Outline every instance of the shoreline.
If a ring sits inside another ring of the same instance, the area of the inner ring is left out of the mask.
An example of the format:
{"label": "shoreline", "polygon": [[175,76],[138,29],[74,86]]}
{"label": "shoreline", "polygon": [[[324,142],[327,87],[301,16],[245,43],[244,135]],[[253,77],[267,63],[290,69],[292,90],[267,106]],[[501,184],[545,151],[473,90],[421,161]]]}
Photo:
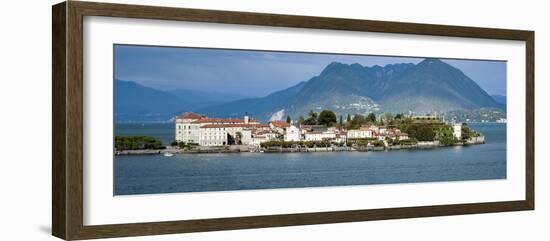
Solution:
{"label": "shoreline", "polygon": [[345,146],[341,147],[337,146],[327,147],[317,147],[307,148],[303,147],[293,148],[274,147],[268,148],[259,148],[255,146],[245,146],[241,145],[227,146],[200,148],[189,150],[169,147],[165,149],[153,149],[131,150],[127,150],[115,151],[114,155],[145,155],[168,154],[194,154],[217,153],[299,153],[322,152],[369,152],[373,151],[378,152],[383,151],[406,150],[417,150],[441,148],[459,146],[464,146],[485,144],[484,140],[472,140],[465,143],[457,143],[450,145],[443,145],[438,142],[422,142],[412,145],[372,146],[352,147]]}

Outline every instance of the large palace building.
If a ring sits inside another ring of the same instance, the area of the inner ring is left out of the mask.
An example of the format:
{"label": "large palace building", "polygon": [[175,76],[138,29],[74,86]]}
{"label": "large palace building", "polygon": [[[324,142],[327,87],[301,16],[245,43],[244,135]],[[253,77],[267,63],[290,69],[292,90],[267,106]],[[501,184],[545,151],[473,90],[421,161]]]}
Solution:
{"label": "large palace building", "polygon": [[253,144],[254,140],[253,139],[254,133],[262,131],[269,130],[269,125],[260,123],[259,121],[251,119],[245,115],[243,119],[233,118],[210,118],[190,112],[186,112],[176,118],[176,142],[195,143],[204,146],[219,146],[233,144]]}

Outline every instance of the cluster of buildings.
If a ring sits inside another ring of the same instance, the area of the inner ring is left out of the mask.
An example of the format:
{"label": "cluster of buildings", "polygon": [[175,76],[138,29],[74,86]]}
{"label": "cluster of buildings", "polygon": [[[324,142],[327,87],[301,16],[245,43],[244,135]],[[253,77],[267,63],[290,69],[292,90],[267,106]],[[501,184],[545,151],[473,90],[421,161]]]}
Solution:
{"label": "cluster of buildings", "polygon": [[380,127],[372,124],[367,126],[362,126],[358,129],[352,130],[348,130],[347,137],[351,139],[352,138],[356,139],[363,138],[372,138],[380,140],[392,139],[393,140],[408,140],[409,138],[408,134],[403,132],[396,128],[392,128]]}
{"label": "cluster of buildings", "polygon": [[259,146],[261,143],[271,141],[284,141],[288,142],[295,141],[329,141],[336,143],[344,144],[350,139],[355,139],[368,138],[382,140],[389,138],[395,140],[404,140],[409,139],[408,135],[395,128],[389,129],[374,125],[364,126],[355,130],[343,130],[333,127],[329,127],[322,125],[293,125],[284,121],[272,121],[267,124],[264,124],[257,120],[251,119],[245,115],[243,119],[237,118],[211,118],[191,112],[187,112],[175,118],[175,133],[176,141],[187,143],[195,143],[201,146],[221,146],[237,144],[244,145],[252,145]]}

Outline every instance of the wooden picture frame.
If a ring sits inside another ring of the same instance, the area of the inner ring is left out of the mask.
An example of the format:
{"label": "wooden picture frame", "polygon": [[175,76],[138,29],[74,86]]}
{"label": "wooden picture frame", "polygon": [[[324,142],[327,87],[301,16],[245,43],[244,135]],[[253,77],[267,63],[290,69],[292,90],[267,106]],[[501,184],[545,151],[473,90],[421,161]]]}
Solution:
{"label": "wooden picture frame", "polygon": [[[53,28],[52,54],[53,110],[52,130],[52,232],[54,236],[67,240],[71,240],[196,232],[318,224],[455,215],[530,210],[534,209],[535,198],[534,177],[534,32],[530,31],[423,24],[316,17],[175,8],[87,2],[68,1],[53,6],[52,23]],[[83,224],[83,56],[83,16],[98,16],[217,23],[306,28],[425,35],[524,41],[526,45],[526,114],[526,150],[525,163],[526,167],[525,196],[524,200],[514,200],[498,202],[448,205],[425,206],[292,214],[159,222],[89,226]]]}

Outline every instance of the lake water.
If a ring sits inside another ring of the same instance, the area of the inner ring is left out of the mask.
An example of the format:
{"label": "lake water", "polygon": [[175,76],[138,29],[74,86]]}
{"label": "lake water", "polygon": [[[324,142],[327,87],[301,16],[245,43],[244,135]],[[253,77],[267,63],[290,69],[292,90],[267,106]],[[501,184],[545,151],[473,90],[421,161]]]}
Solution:
{"label": "lake water", "polygon": [[[450,181],[501,179],[506,178],[506,124],[469,124],[472,128],[484,134],[486,138],[486,144],[461,147],[452,147],[417,150],[398,150],[375,152],[262,153],[191,154],[184,154],[167,157],[156,155],[115,156],[115,195],[191,192],[310,187],[356,185]],[[148,135],[156,137],[168,144],[173,138],[173,124],[116,124],[116,134],[133,135]]]}

